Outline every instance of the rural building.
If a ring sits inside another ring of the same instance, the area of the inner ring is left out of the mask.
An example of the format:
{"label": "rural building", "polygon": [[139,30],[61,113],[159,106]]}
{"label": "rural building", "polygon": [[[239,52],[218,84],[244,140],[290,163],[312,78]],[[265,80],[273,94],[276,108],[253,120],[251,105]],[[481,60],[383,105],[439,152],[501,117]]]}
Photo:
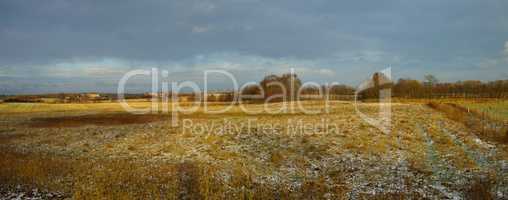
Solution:
{"label": "rural building", "polygon": [[151,98],[156,97],[160,97],[163,96],[159,93],[155,92],[146,92],[148,93],[144,93],[144,97]]}
{"label": "rural building", "polygon": [[[223,102],[232,101],[234,97],[234,93],[230,91],[214,91],[210,92],[207,92],[206,95],[206,100],[210,102]],[[204,98],[204,94],[203,92],[203,96]]]}
{"label": "rural building", "polygon": [[89,99],[97,99],[101,98],[100,94],[96,93],[86,93],[82,95]]}

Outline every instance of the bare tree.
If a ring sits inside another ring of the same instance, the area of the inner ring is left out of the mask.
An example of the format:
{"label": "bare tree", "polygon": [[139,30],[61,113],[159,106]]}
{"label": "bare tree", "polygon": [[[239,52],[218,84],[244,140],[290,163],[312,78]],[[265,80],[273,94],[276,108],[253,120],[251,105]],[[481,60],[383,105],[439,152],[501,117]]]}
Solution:
{"label": "bare tree", "polygon": [[273,100],[281,100],[282,96],[288,100],[295,100],[298,91],[302,84],[300,80],[296,74],[288,73],[281,76],[273,75],[269,75],[264,78],[260,83],[261,86],[265,92],[265,98],[269,98],[275,95],[282,95],[281,98],[277,98]]}
{"label": "bare tree", "polygon": [[438,82],[438,80],[434,75],[428,74],[424,76],[424,85],[426,88],[426,96],[430,98],[432,98],[433,94],[433,88]]}

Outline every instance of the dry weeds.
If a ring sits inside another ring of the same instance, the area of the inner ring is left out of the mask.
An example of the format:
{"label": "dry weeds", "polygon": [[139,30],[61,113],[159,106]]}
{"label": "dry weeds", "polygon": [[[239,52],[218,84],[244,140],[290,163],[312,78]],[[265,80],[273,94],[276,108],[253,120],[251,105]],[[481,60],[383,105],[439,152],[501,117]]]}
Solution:
{"label": "dry weeds", "polygon": [[[330,114],[310,115],[299,113],[279,115],[260,114],[254,115],[243,115],[237,106],[227,113],[219,115],[208,115],[201,112],[190,115],[182,115],[182,119],[192,119],[195,126],[214,125],[218,127],[202,134],[185,132],[178,128],[170,127],[169,118],[138,123],[138,118],[130,118],[126,121],[103,116],[115,116],[111,110],[97,105],[91,105],[94,109],[63,112],[28,112],[16,115],[0,113],[0,118],[6,122],[0,128],[1,147],[0,176],[5,184],[28,184],[41,188],[62,192],[77,199],[228,199],[380,199],[465,198],[475,191],[483,191],[495,198],[507,197],[507,157],[506,144],[493,143],[476,136],[475,131],[421,104],[394,104],[392,112],[393,130],[391,134],[385,134],[365,122],[356,115],[352,105],[344,102],[333,102]],[[298,130],[290,130],[285,126],[269,131],[258,128],[223,129],[228,123],[241,124],[251,119],[258,125],[279,123],[286,126],[289,120],[301,120],[307,123],[316,124],[321,122],[324,117],[338,126],[339,130],[328,132],[320,129],[308,134]],[[64,121],[69,119],[80,126],[50,126],[32,127],[28,125],[35,120]],[[372,116],[376,116],[377,104],[360,104],[360,110]],[[491,185],[475,184],[478,176],[486,174],[491,177]],[[247,105],[254,109],[263,109],[258,105]],[[118,124],[102,122],[111,120],[118,120]],[[427,136],[419,132],[418,126],[422,127]],[[485,164],[478,164],[477,160],[484,160]],[[85,115],[91,120],[81,120]],[[320,107],[319,102],[310,106]]]}

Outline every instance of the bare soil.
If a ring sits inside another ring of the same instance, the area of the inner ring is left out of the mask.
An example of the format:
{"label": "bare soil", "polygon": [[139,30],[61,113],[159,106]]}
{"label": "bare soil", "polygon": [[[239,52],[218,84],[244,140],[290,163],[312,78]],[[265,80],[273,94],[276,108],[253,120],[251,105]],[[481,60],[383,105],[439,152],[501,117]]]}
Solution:
{"label": "bare soil", "polygon": [[149,123],[158,121],[167,120],[170,116],[166,115],[148,114],[141,114],[119,113],[112,114],[97,114],[74,116],[66,116],[46,118],[35,118],[31,119],[28,123],[29,127],[38,128],[54,128],[75,127],[79,127],[88,125],[105,126],[121,125],[132,124],[138,124]]}

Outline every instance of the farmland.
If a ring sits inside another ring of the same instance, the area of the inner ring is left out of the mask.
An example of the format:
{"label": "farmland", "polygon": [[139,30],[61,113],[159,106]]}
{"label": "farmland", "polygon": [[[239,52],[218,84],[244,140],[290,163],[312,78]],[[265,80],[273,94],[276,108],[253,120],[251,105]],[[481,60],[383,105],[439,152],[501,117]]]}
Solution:
{"label": "farmland", "polygon": [[474,102],[474,103],[465,101],[467,102],[460,103],[464,106],[464,107],[477,110],[481,112],[485,113],[494,118],[508,121],[508,101],[488,101]]}
{"label": "farmland", "polygon": [[[504,142],[483,137],[473,129],[422,103],[393,103],[391,109],[391,132],[385,133],[366,122],[358,115],[352,102],[336,101],[330,103],[329,113],[307,114],[299,111],[275,114],[260,112],[256,114],[245,114],[237,104],[225,113],[215,114],[206,113],[202,109],[190,114],[180,114],[180,126],[174,127],[170,124],[171,116],[167,113],[136,115],[127,113],[116,103],[65,104],[11,103],[0,104],[0,145],[2,157],[0,164],[0,178],[5,187],[21,186],[56,192],[63,197],[72,197],[78,199],[96,198],[117,199],[129,198],[168,199],[303,199],[414,198],[459,198],[491,197],[497,199],[508,198],[508,145]],[[377,116],[378,103],[358,103],[358,109],[369,116]],[[325,105],[319,101],[305,101],[304,106],[310,109],[320,109]],[[131,102],[131,107],[149,107],[149,102]],[[250,104],[245,106],[252,110],[262,111],[264,105]],[[469,103],[470,108],[483,109],[483,104]],[[212,104],[209,109],[222,109],[226,105]],[[276,109],[280,107],[280,103],[272,103],[267,106]],[[298,123],[314,125],[306,128],[298,128]],[[490,105],[504,107],[506,103]]]}

